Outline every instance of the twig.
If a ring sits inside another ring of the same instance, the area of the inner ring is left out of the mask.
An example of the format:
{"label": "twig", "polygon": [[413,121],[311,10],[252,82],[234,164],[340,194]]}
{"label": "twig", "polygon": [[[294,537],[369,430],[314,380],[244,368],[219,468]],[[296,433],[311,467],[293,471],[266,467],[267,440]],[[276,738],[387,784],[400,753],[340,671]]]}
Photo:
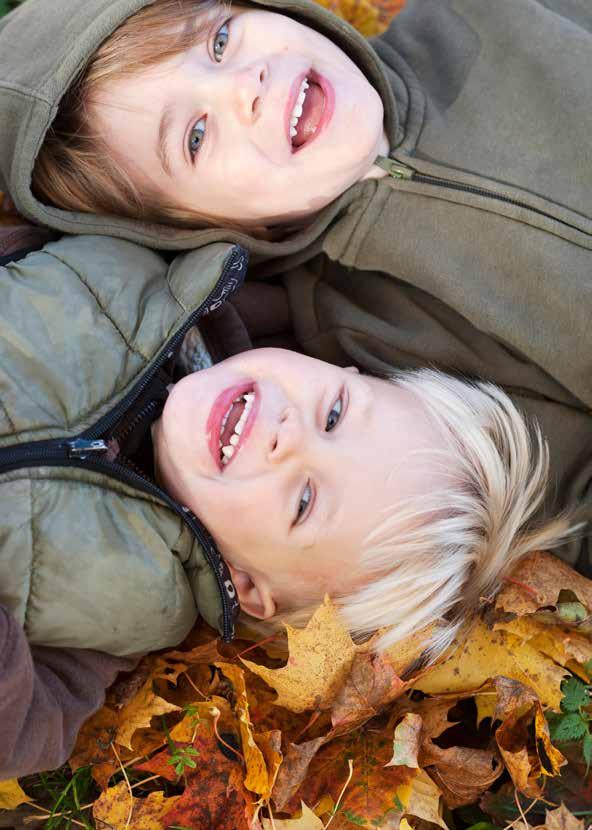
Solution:
{"label": "twig", "polygon": [[203,693],[196,685],[192,680],[190,676],[186,673],[185,672],[185,677],[189,682],[192,687],[197,691],[199,695],[201,695],[204,700],[208,700],[208,696]]}
{"label": "twig", "polygon": [[280,633],[276,633],[265,638],[255,643],[234,656],[231,661],[231,662],[235,661],[240,658],[245,654],[259,647],[268,642],[270,642],[278,638],[279,634]]}
{"label": "twig", "polygon": [[540,597],[538,592],[533,588],[527,584],[514,578],[510,577],[502,577],[502,581],[510,583],[515,585],[521,588],[535,598],[535,600],[540,601]]}
{"label": "twig", "polygon": [[535,797],[531,803],[525,811],[523,811],[517,799],[517,791],[515,788],[514,794],[517,805],[520,812],[520,817],[515,819],[504,827],[503,830],[509,830],[521,819],[525,823],[527,830],[528,830],[528,824],[525,818],[526,814],[534,807],[536,803],[542,799]]}
{"label": "twig", "polygon": [[133,812],[134,802],[131,785],[126,771],[122,763],[114,744],[112,742],[111,747],[114,753],[122,771],[128,788],[130,799],[130,808],[128,816],[125,827],[125,830],[128,830],[129,826],[131,822]]}
{"label": "twig", "polygon": [[[52,815],[51,811],[44,808],[39,805],[30,803],[29,806],[44,813],[44,816],[30,816],[23,818],[23,823],[29,823],[35,821],[46,820],[48,816],[52,817],[64,815],[61,813]],[[72,823],[84,828],[87,830],[87,826],[80,822],[74,819],[69,819]]]}
{"label": "twig", "polygon": [[345,791],[350,782],[353,775],[353,763],[352,759],[348,759],[349,770],[349,774],[336,803],[333,808],[332,813],[324,829],[325,830],[328,828],[336,814]]}

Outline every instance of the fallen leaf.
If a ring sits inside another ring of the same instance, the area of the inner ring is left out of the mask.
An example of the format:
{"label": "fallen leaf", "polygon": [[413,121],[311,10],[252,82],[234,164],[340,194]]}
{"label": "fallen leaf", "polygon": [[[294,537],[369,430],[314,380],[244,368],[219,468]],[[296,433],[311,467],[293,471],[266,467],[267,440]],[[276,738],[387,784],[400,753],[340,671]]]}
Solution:
{"label": "fallen leaf", "polygon": [[93,817],[96,823],[97,830],[164,830],[163,815],[172,808],[179,798],[177,795],[166,799],[164,792],[152,792],[144,799],[135,798],[130,795],[127,783],[123,781],[102,793],[96,801],[93,808]]}
{"label": "fallen leaf", "polygon": [[140,689],[126,705],[119,711],[119,723],[115,741],[125,747],[132,749],[131,740],[136,730],[145,727],[149,727],[153,717],[175,711],[180,711],[180,707],[175,704],[169,702],[156,694],[153,689],[153,682],[160,678],[165,678],[169,682],[175,682],[180,672],[187,667],[180,664],[172,666],[160,658],[155,663],[149,676]]}
{"label": "fallen leaf", "polygon": [[203,774],[194,775],[189,778],[183,794],[179,797],[172,809],[162,817],[164,827],[177,826],[202,830],[258,830],[260,823],[254,818],[256,807],[242,782],[242,771],[237,767],[230,770],[217,770],[214,776],[209,769],[207,775]]}
{"label": "fallen leaf", "polygon": [[561,683],[567,672],[554,663],[551,659],[535,650],[515,636],[505,631],[491,631],[480,620],[471,630],[466,639],[452,651],[444,661],[418,680],[409,685],[427,694],[438,694],[456,692],[465,692],[471,689],[478,690],[490,679],[497,675],[502,675],[519,681],[534,690],[542,703],[555,711],[559,711],[561,698]]}
{"label": "fallen leaf", "polygon": [[568,589],[576,595],[578,600],[592,613],[592,581],[574,571],[571,567],[556,557],[546,552],[537,552],[522,558],[498,594],[495,605],[496,610],[511,612],[519,616],[532,613],[545,606],[557,606],[561,589]]}
{"label": "fallen leaf", "polygon": [[406,814],[430,823],[438,825],[447,830],[447,826],[442,817],[443,810],[440,790],[427,773],[421,769],[411,782],[410,791],[405,808]]}
{"label": "fallen leaf", "polygon": [[334,727],[350,726],[361,723],[378,714],[383,707],[402,694],[407,685],[398,677],[390,663],[377,654],[361,652],[355,654],[350,672],[335,699],[331,712],[331,720]]}
{"label": "fallen leaf", "polygon": [[242,661],[251,671],[259,676],[279,694],[275,705],[297,713],[313,709],[326,709],[331,706],[350,670],[356,648],[333,603],[328,596],[302,631],[286,625],[290,655],[286,666],[279,669],[269,669],[246,660]]}
{"label": "fallen leaf", "polygon": [[575,817],[566,806],[562,803],[556,810],[546,810],[545,826],[546,830],[584,830],[584,822]]}
{"label": "fallen leaf", "polygon": [[243,670],[234,665],[223,663],[216,663],[216,665],[232,683],[236,696],[235,710],[238,717],[241,740],[241,745],[246,765],[246,775],[244,783],[247,789],[262,796],[263,800],[269,800],[272,788],[265,759],[261,750],[254,740],[252,726],[249,714],[249,705],[246,690]]}
{"label": "fallen leaf", "polygon": [[295,819],[281,820],[276,818],[273,822],[268,819],[263,819],[263,830],[324,830],[324,823],[303,803],[301,804],[302,812],[301,817]]}
{"label": "fallen leaf", "polygon": [[393,746],[393,754],[391,759],[386,766],[404,765],[413,768],[419,768],[418,757],[422,727],[422,719],[419,714],[407,713],[396,727],[394,731]]}
{"label": "fallen leaf", "polygon": [[298,745],[290,744],[286,752],[273,789],[272,796],[276,809],[282,811],[292,798],[302,783],[306,775],[312,759],[325,741],[325,737],[320,737]]}
{"label": "fallen leaf", "polygon": [[4,781],[0,781],[0,810],[12,810],[24,803],[32,801],[22,789],[19,784],[17,779],[11,779]]}
{"label": "fallen leaf", "polygon": [[[322,796],[328,794],[339,807],[332,821],[331,830],[351,829],[351,824],[366,828],[397,828],[411,794],[411,784],[418,772],[405,766],[385,767],[392,753],[392,732],[387,728],[366,728],[336,739],[321,747],[309,764],[308,774],[298,791],[298,798],[284,808],[290,812],[296,810],[301,800],[308,804],[316,804]],[[349,781],[349,763],[351,759],[353,772]]]}

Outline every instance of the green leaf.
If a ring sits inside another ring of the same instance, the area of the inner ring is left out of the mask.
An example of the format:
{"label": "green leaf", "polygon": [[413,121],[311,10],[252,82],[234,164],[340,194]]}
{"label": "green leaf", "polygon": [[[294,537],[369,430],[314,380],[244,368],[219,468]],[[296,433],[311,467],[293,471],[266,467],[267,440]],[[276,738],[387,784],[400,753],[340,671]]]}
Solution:
{"label": "green leaf", "polygon": [[576,713],[567,714],[567,715],[560,720],[556,727],[553,728],[551,736],[552,740],[559,742],[576,741],[580,739],[588,732],[587,725],[580,715]]}
{"label": "green leaf", "polygon": [[557,604],[557,611],[560,618],[569,623],[575,623],[583,621],[587,616],[587,611],[584,605],[579,602],[561,602]]}
{"label": "green leaf", "polygon": [[561,702],[561,706],[564,711],[571,712],[578,712],[584,706],[590,703],[589,687],[576,677],[572,677],[565,681],[562,685],[563,698]]}
{"label": "green leaf", "polygon": [[480,821],[465,829],[468,830],[500,830],[490,822],[484,821]]}
{"label": "green leaf", "polygon": [[188,747],[185,751],[186,754],[190,755],[197,756],[200,754],[198,750],[193,747]]}

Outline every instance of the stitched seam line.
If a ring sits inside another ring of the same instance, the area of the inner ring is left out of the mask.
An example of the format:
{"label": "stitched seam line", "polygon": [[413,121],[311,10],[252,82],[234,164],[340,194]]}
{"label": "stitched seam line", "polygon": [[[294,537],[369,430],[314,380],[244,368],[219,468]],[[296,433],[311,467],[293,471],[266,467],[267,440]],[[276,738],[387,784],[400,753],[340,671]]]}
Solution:
{"label": "stitched seam line", "polygon": [[31,538],[31,559],[27,589],[27,599],[25,609],[23,624],[23,628],[27,637],[29,632],[29,623],[31,599],[33,589],[34,575],[36,563],[37,547],[37,541],[34,517],[33,500],[33,482],[29,478],[29,491],[30,513],[29,523]]}
{"label": "stitched seam line", "polygon": [[15,433],[17,432],[16,426],[11,417],[3,401],[0,398],[0,407],[6,418],[12,431]]}
{"label": "stitched seam line", "polygon": [[102,313],[109,321],[124,343],[131,352],[143,360],[145,366],[151,359],[138,350],[135,346],[130,343],[120,328],[104,306],[100,299],[82,275],[68,263],[58,256],[53,252],[45,252],[60,262],[76,275],[81,283],[93,298]]}

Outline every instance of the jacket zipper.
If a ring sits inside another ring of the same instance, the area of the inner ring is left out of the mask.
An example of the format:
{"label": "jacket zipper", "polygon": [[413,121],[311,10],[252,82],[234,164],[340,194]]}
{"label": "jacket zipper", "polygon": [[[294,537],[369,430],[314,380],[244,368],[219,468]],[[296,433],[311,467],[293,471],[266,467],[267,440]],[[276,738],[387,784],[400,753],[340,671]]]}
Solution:
{"label": "jacket zipper", "polygon": [[[223,607],[223,639],[229,643],[234,637],[233,610],[223,578],[218,567],[219,557],[216,546],[211,536],[189,509],[177,503],[156,485],[134,470],[116,461],[108,461],[102,457],[109,451],[109,446],[103,438],[117,423],[147,387],[159,368],[171,357],[187,332],[203,314],[213,298],[223,296],[223,301],[240,287],[244,279],[248,257],[247,251],[236,247],[229,256],[223,271],[215,286],[205,299],[167,343],[151,366],[128,394],[108,413],[92,427],[74,438],[51,439],[11,446],[0,449],[0,475],[14,470],[39,466],[74,467],[95,470],[130,485],[163,501],[185,522],[202,547],[206,558],[215,575]],[[223,291],[230,282],[232,270],[236,283],[229,290]]]}
{"label": "jacket zipper", "polygon": [[504,196],[487,189],[461,183],[441,177],[420,173],[410,166],[399,161],[381,156],[377,156],[375,164],[386,171],[393,179],[417,182],[460,192],[464,192],[481,196],[522,208],[560,223],[581,233],[587,233],[576,226],[562,220],[552,214],[539,209],[519,200]]}

